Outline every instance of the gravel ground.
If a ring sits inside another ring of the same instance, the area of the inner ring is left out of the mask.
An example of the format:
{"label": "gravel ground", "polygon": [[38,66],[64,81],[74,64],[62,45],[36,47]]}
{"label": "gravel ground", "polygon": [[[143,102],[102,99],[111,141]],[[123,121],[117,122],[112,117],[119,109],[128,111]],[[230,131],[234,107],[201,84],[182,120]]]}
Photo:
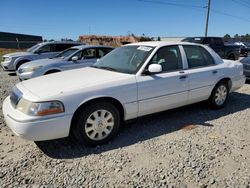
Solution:
{"label": "gravel ground", "polygon": [[[119,135],[109,143],[103,146],[92,148],[87,148],[79,145],[69,138],[36,143],[22,139],[13,134],[4,122],[1,108],[0,112],[0,187],[126,187],[199,187],[250,187],[250,88],[250,84],[246,84],[240,90],[231,94],[227,106],[221,110],[211,110],[202,103],[168,111],[139,119],[123,127]],[[11,87],[18,81],[16,77],[7,72],[0,71],[0,105],[8,94]]]}

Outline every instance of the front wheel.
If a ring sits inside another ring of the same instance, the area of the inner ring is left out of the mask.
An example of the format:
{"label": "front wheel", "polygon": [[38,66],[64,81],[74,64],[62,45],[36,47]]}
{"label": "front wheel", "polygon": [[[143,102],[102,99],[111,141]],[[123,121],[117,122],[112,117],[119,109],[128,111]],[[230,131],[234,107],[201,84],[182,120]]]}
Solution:
{"label": "front wheel", "polygon": [[90,105],[82,109],[78,114],[76,122],[73,129],[73,133],[76,138],[81,144],[90,145],[94,146],[95,145],[100,145],[105,143],[109,141],[112,137],[116,135],[119,129],[120,123],[120,117],[119,112],[115,106],[113,104],[104,102],[99,102]]}
{"label": "front wheel", "polygon": [[225,105],[228,98],[229,91],[228,84],[225,82],[219,82],[215,87],[213,90],[209,99],[209,102],[212,108],[219,109],[223,107]]}

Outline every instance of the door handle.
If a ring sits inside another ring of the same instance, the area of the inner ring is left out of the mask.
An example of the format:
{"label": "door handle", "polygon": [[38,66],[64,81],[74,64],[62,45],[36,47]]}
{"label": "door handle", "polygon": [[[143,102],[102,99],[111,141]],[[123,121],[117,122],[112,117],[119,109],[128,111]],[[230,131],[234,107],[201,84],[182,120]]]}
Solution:
{"label": "door handle", "polygon": [[212,71],[212,74],[217,74],[218,72],[219,71],[216,70]]}
{"label": "door handle", "polygon": [[189,76],[185,75],[183,75],[178,78],[180,79],[185,79]]}

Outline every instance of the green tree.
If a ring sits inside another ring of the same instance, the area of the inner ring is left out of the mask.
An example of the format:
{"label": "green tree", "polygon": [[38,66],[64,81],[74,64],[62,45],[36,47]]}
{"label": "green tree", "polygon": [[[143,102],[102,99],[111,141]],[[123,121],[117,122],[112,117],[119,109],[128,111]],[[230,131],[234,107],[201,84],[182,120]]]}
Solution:
{"label": "green tree", "polygon": [[227,33],[224,37],[224,39],[230,39],[232,37],[228,34]]}

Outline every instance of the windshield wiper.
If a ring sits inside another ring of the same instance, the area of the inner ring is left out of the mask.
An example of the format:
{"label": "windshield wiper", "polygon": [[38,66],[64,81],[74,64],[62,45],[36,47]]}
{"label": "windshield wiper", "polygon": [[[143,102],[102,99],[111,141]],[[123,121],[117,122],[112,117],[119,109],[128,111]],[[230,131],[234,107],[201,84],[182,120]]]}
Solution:
{"label": "windshield wiper", "polygon": [[110,67],[100,66],[102,67],[98,67],[101,69],[113,71],[117,72],[119,71],[115,69]]}
{"label": "windshield wiper", "polygon": [[115,69],[110,67],[100,66],[101,67],[93,65],[90,67],[97,68],[107,70],[118,72],[119,72],[119,71]]}

